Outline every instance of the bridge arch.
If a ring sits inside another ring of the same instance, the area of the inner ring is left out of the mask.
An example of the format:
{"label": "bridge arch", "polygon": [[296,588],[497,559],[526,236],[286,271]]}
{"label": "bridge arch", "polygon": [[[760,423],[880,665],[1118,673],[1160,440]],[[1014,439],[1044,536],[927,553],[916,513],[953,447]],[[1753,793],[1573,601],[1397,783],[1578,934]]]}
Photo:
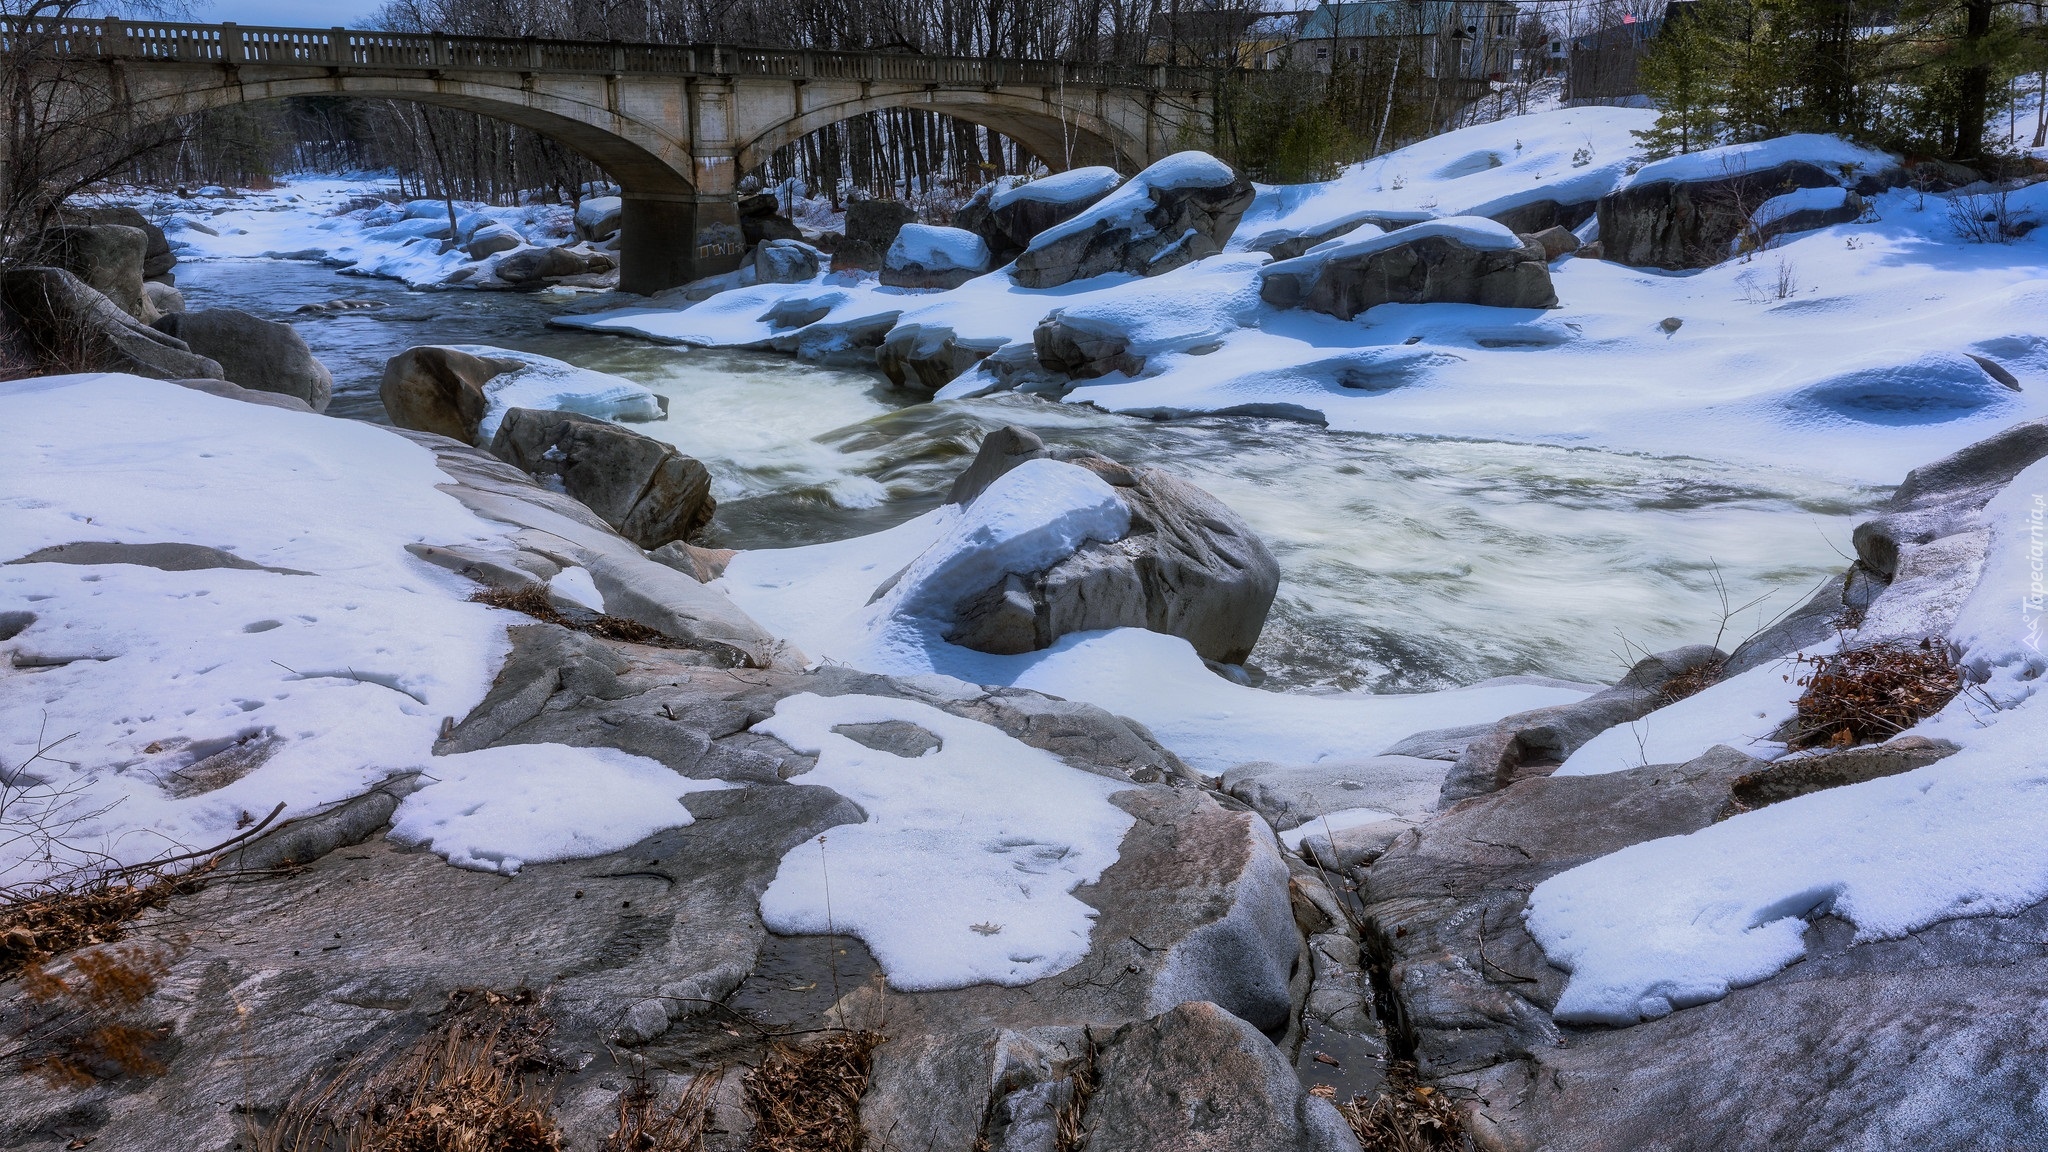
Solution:
{"label": "bridge arch", "polygon": [[151,120],[187,115],[225,106],[315,96],[402,100],[467,111],[528,128],[580,154],[607,172],[621,187],[643,195],[690,196],[696,191],[692,177],[694,164],[687,141],[602,105],[546,91],[511,88],[487,82],[407,76],[327,76],[243,82],[231,79],[208,86],[185,88],[136,101],[137,117]]}
{"label": "bridge arch", "polygon": [[303,76],[252,81],[215,73],[211,83],[187,84],[138,96],[131,105],[138,120],[145,122],[187,115],[227,106],[315,96],[402,100],[471,112],[533,130],[592,161],[622,188],[621,289],[649,294],[694,279],[706,263],[732,263],[743,243],[736,226],[717,218],[701,222],[694,158],[686,140],[663,128],[606,106],[604,80],[598,77],[591,92],[571,95],[480,80],[403,76]]}
{"label": "bridge arch", "polygon": [[776,152],[824,128],[868,113],[896,109],[929,111],[981,126],[1010,137],[1055,171],[1089,165],[1108,165],[1128,173],[1148,162],[1147,143],[1097,115],[1072,107],[1049,111],[1045,100],[998,91],[959,92],[916,90],[870,95],[817,106],[772,125],[740,144],[737,155],[737,170],[747,173],[767,162]]}

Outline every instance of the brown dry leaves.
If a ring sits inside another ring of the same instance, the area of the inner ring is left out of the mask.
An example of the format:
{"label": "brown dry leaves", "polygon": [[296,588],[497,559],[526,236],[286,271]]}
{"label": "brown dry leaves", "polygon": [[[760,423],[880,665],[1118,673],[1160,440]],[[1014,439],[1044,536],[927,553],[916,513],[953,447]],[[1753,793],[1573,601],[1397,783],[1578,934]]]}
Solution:
{"label": "brown dry leaves", "polygon": [[1439,1090],[1416,1083],[1415,1065],[1402,1060],[1389,1063],[1386,1082],[1376,1097],[1359,1096],[1339,1109],[1366,1152],[1446,1152],[1470,1148],[1459,1110]]}
{"label": "brown dry leaves", "polygon": [[1887,643],[1846,650],[1835,654],[1800,658],[1814,669],[1797,682],[1805,688],[1794,719],[1790,724],[1787,742],[1792,748],[1843,747],[1892,737],[1940,710],[1962,690],[1962,679],[1944,644],[1924,639],[1917,645]]}
{"label": "brown dry leaves", "polygon": [[550,602],[545,584],[533,583],[514,589],[493,588],[477,592],[470,597],[471,601],[523,613],[538,620],[613,640],[670,647],[680,646],[677,641],[650,627],[622,617],[604,614],[575,618],[564,615]]}

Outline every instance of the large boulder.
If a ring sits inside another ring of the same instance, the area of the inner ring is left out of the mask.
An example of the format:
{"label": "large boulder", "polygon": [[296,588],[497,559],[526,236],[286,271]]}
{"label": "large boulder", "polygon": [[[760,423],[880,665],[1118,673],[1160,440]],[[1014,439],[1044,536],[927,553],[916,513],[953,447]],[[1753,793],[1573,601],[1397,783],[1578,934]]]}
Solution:
{"label": "large boulder", "polygon": [[592,241],[603,240],[619,232],[622,225],[623,202],[621,198],[616,196],[586,198],[580,202],[575,213],[575,230],[581,239]]}
{"label": "large boulder", "polygon": [[1108,330],[1066,317],[1062,311],[1055,310],[1039,322],[1034,331],[1032,348],[1038,365],[1047,371],[1069,379],[1090,379],[1118,371],[1134,376],[1144,368],[1144,359],[1129,352],[1129,339],[1122,331]]}
{"label": "large boulder", "polygon": [[1557,304],[1543,245],[1526,240],[1493,221],[1475,217],[1460,217],[1411,226],[1398,232],[1338,243],[1295,259],[1274,263],[1261,270],[1261,298],[1281,308],[1303,308],[1347,319],[1380,304],[1450,302],[1514,308],[1549,308]]}
{"label": "large boulder", "polygon": [[66,270],[103,295],[129,315],[147,323],[155,317],[146,313],[142,287],[149,236],[141,229],[119,224],[97,225],[69,224],[53,226],[43,232],[38,246],[44,263]]}
{"label": "large boulder", "polygon": [[0,302],[17,328],[25,356],[44,374],[86,371],[124,372],[156,379],[225,378],[220,363],[193,352],[184,341],[149,327],[64,269],[28,266],[0,271]]}
{"label": "large boulder", "polygon": [[325,411],[331,398],[333,381],[330,370],[315,357],[305,341],[290,324],[266,320],[234,309],[211,309],[192,312],[171,312],[160,317],[153,327],[186,342],[193,351],[220,362],[227,379],[246,388],[292,396],[303,401],[316,412]]}
{"label": "large boulder", "polygon": [[1080,168],[1021,183],[996,182],[984,186],[952,216],[953,227],[974,232],[982,238],[992,253],[993,264],[1006,263],[1027,247],[1036,236],[1092,207],[1116,188],[1123,178],[1111,167],[1097,166]]}
{"label": "large boulder", "polygon": [[[1135,470],[1089,452],[1060,452],[1052,455],[1096,473],[1111,486],[1129,513],[1129,532],[1114,542],[1087,544],[1043,571],[1009,574],[984,590],[963,597],[955,608],[950,641],[981,651],[1010,654],[1041,649],[1068,633],[1123,627],[1144,628],[1186,639],[1203,658],[1227,664],[1241,663],[1255,646],[1278,586],[1278,564],[1252,528],[1214,496],[1161,469]],[[1012,426],[988,441],[967,472],[982,486],[956,485],[958,501],[969,506],[994,479],[1029,459],[1042,445],[1030,431]]]}
{"label": "large boulder", "polygon": [[84,224],[121,226],[138,229],[145,234],[146,244],[142,273],[147,280],[169,283],[177,260],[163,229],[131,205],[66,209],[65,216]]}
{"label": "large boulder", "polygon": [[491,223],[473,231],[464,244],[464,251],[474,260],[479,260],[498,253],[517,249],[524,241],[518,232],[503,224]]}
{"label": "large boulder", "polygon": [[816,278],[820,270],[819,252],[799,239],[764,239],[755,245],[749,257],[758,284],[788,284],[803,283]]}
{"label": "large boulder", "polygon": [[911,288],[954,288],[991,269],[990,247],[975,233],[961,229],[911,223],[902,227],[886,253],[880,279],[884,285]]}
{"label": "large boulder", "polygon": [[568,495],[584,504],[614,529],[643,548],[652,549],[689,537],[709,522],[715,510],[708,470],[699,462],[678,452],[673,446],[603,420],[574,413],[513,408],[506,411],[490,447],[498,458],[537,477],[558,477]]}
{"label": "large boulder", "polygon": [[888,251],[902,227],[916,219],[914,209],[896,200],[870,199],[850,202],[847,206],[844,236],[832,250],[833,269],[854,269],[879,270]]}
{"label": "large boulder", "polygon": [[1181,152],[1155,163],[1111,194],[1070,219],[1039,233],[1014,263],[1013,277],[1023,287],[1040,289],[1114,272],[1155,276],[1222,251],[1255,195],[1251,182],[1231,166],[1202,152]]}
{"label": "large boulder", "polygon": [[1604,258],[1633,266],[1677,270],[1710,266],[1730,257],[1732,244],[1751,226],[1751,214],[1767,202],[1802,189],[1837,188],[1844,183],[1840,168],[1792,158],[1768,167],[1747,168],[1732,158],[1724,167],[1702,162],[1671,169],[1668,178],[1656,178],[1666,169],[1654,164],[1598,202],[1599,235]]}
{"label": "large boulder", "polygon": [[509,284],[522,287],[537,286],[549,280],[579,275],[589,270],[587,258],[567,247],[537,247],[514,251],[501,258],[494,268],[495,275]]}
{"label": "large boulder", "polygon": [[941,325],[907,324],[892,328],[875,354],[876,363],[895,387],[929,396],[975,366],[1006,342],[1001,338],[962,339],[952,327]]}
{"label": "large boulder", "polygon": [[1750,250],[1768,246],[1771,241],[1781,236],[1859,220],[1867,207],[1863,198],[1850,188],[1828,187],[1801,188],[1770,198],[1753,210],[1745,227],[1734,243],[1737,250]]}
{"label": "large boulder", "polygon": [[756,245],[771,240],[802,241],[802,231],[791,221],[779,214],[777,197],[771,193],[763,193],[741,199],[737,206],[742,234],[748,243]]}
{"label": "large boulder", "polygon": [[400,428],[436,434],[471,445],[476,441],[488,404],[483,388],[494,376],[526,368],[525,361],[481,357],[449,347],[422,346],[411,348],[388,360],[380,386],[380,398],[391,421]]}
{"label": "large boulder", "polygon": [[1116,1031],[1098,1057],[1101,1087],[1085,1112],[1089,1152],[1358,1152],[1359,1144],[1332,1102],[1312,1095],[1277,1048],[1248,1023],[1211,1003],[1191,1002]]}

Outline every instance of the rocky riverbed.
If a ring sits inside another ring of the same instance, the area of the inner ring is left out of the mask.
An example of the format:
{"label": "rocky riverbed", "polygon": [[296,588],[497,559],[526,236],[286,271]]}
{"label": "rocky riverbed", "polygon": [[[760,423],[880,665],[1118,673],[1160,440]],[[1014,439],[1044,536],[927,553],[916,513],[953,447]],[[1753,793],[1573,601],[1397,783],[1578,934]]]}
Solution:
{"label": "rocky riverbed", "polygon": [[[1272,421],[1272,405],[1168,426],[1083,408],[1034,372],[1157,390],[1202,375],[1177,360],[1320,339],[1358,317],[1365,348],[1423,309],[1473,338],[1470,359],[1543,356],[1480,319],[1574,305],[1576,227],[1597,218],[1613,240],[1726,175],[1616,167],[1579,207],[1518,194],[1491,217],[1312,219],[1207,158],[1180,157],[1130,181],[1067,178],[1073,212],[1004,190],[950,229],[896,222],[921,255],[797,325],[792,350],[872,351],[877,372],[537,331],[567,296],[409,295],[291,263],[201,266],[173,292],[146,226],[68,223],[49,266],[0,276],[16,334],[81,333],[12,350],[107,370],[0,383],[21,466],[0,479],[4,761],[0,1018],[0,1146],[1111,1149],[2038,1147],[2043,1126],[2031,1042],[2042,995],[2039,554],[2048,444],[2026,332],[1873,372],[1671,410],[1711,447],[1742,421],[1767,432],[1724,458],[1649,456],[1558,439],[1420,440]],[[999,339],[972,386],[930,404],[889,350],[946,358],[980,336],[921,320],[833,315],[912,276],[942,311],[986,293],[1068,293],[1025,343]],[[763,237],[752,276],[630,331],[803,305],[821,271],[798,240]],[[1215,288],[1238,325],[1218,344],[1132,350],[1192,285]],[[1887,157],[1843,152],[1833,172],[1765,149],[1756,156],[1842,202],[1886,195]],[[1741,464],[1795,424],[1823,450],[1792,480]],[[1647,267],[1696,250],[1634,238],[1626,256]],[[1255,254],[1231,245],[1245,215],[1272,223]],[[1864,450],[1918,465],[1880,483]],[[2026,293],[2024,251],[1999,272]],[[1508,334],[1571,329],[1538,315]]]}

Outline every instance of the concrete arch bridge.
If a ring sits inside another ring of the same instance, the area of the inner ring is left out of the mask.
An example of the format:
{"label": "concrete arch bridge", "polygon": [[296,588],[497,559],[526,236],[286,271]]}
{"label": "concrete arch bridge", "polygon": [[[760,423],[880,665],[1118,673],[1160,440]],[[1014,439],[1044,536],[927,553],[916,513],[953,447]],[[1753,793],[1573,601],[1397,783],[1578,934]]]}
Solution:
{"label": "concrete arch bridge", "polygon": [[1203,69],[1108,66],[891,54],[478,37],[438,34],[108,20],[13,22],[0,28],[0,51],[19,48],[101,63],[137,116],[147,121],[241,103],[313,95],[403,99],[470,111],[530,128],[571,148],[605,170],[622,188],[621,288],[646,294],[734,267],[743,254],[734,190],[741,175],[812,131],[868,111],[921,108],[985,126],[1015,139],[1054,169],[1107,163],[1127,172],[1213,134],[1217,73]]}

